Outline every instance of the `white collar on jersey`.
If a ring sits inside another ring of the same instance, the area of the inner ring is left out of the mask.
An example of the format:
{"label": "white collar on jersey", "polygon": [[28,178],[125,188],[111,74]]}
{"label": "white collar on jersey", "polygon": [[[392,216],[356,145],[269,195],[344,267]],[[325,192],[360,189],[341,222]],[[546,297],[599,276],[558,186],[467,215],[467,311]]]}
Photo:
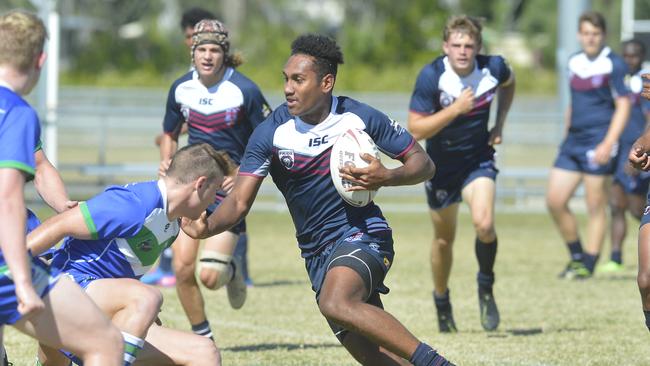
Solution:
{"label": "white collar on jersey", "polygon": [[302,121],[299,116],[294,116],[295,121],[297,126],[299,130],[311,130],[319,126],[318,128],[327,128],[329,122],[336,113],[335,112],[337,108],[338,104],[338,98],[332,94],[332,101],[330,111],[327,117],[322,121],[316,125]]}
{"label": "white collar on jersey", "polygon": [[157,182],[158,187],[161,193],[161,194],[163,201],[163,207],[164,211],[167,216],[168,220],[169,218],[168,206],[167,189],[166,185],[163,180],[164,179],[159,179]]}
{"label": "white collar on jersey", "polygon": [[[233,74],[235,70],[231,67],[227,67],[221,80],[214,84],[209,87],[206,87],[206,89],[210,89],[214,88],[218,86],[222,83],[229,80]],[[194,67],[192,70],[191,68],[192,74],[192,79],[195,80],[203,85],[200,81],[198,73]]]}
{"label": "white collar on jersey", "polygon": [[583,50],[582,52],[585,57],[586,58],[590,61],[592,62],[596,60],[600,59],[607,56],[611,53],[611,48],[607,47],[609,46],[604,46],[603,48],[596,57],[592,58],[590,58]]}

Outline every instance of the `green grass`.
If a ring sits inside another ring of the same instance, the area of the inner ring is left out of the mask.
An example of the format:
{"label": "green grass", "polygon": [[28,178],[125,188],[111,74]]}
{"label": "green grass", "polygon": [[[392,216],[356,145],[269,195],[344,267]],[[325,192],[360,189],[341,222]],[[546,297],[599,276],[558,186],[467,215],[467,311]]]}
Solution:
{"label": "green grass", "polygon": [[[485,333],[480,326],[475,281],[477,268],[473,246],[474,234],[467,214],[461,212],[450,287],[459,334],[443,335],[438,333],[431,296],[431,282],[428,255],[432,232],[427,214],[388,214],[388,218],[395,232],[396,259],[386,282],[391,289],[391,294],[383,298],[386,308],[405,324],[412,332],[459,365],[650,365],[650,355],[647,351],[647,337],[636,284],[636,223],[630,223],[630,235],[625,246],[626,271],[615,276],[598,275],[589,281],[575,282],[558,280],[555,275],[563,268],[568,256],[548,216],[543,214],[498,214],[499,251],[496,268],[497,278],[495,293],[503,317],[498,332]],[[250,237],[250,268],[257,287],[250,289],[247,304],[239,312],[230,309],[224,291],[205,292],[208,312],[225,365],[355,365],[354,361],[337,342],[316,307],[293,234],[293,229],[287,214],[253,212],[249,217]],[[34,357],[34,343],[10,328],[5,331],[5,341],[14,365],[32,365]],[[173,290],[164,289],[165,298],[161,318],[166,325],[182,329],[190,329]]]}

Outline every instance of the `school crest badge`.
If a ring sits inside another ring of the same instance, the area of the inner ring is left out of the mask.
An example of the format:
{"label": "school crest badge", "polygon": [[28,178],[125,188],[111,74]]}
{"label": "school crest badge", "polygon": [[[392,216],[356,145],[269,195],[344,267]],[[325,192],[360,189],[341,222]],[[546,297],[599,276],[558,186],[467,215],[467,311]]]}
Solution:
{"label": "school crest badge", "polygon": [[294,151],[292,150],[287,149],[283,150],[279,150],[278,153],[278,157],[283,166],[287,169],[291,169],[294,165],[295,160],[294,157]]}

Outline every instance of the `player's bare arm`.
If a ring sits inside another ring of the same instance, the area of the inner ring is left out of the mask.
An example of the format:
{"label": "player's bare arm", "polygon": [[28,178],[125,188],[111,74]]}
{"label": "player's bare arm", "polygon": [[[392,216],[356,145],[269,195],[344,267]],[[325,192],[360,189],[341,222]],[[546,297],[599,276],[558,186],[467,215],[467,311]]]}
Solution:
{"label": "player's bare arm", "polygon": [[34,255],[39,255],[46,251],[58,243],[64,238],[68,236],[80,239],[92,239],[92,236],[87,226],[80,207],[75,207],[60,214],[52,217],[28,234],[27,239],[27,247],[31,250]]}
{"label": "player's bare arm", "polygon": [[507,114],[512,104],[514,98],[515,88],[515,79],[514,74],[511,70],[510,78],[500,86],[498,93],[498,101],[495,125],[490,131],[489,144],[492,145],[497,145],[502,143],[502,133]]}
{"label": "player's bare arm", "polygon": [[190,236],[197,239],[204,239],[218,234],[228,229],[238,223],[241,219],[245,217],[252,206],[263,180],[261,177],[257,177],[244,175],[239,175],[236,179],[234,187],[230,194],[226,197],[213,213],[209,216],[204,215],[197,220],[182,219],[182,230]]}
{"label": "player's bare arm", "polygon": [[43,150],[39,150],[34,154],[36,169],[34,183],[37,191],[46,203],[58,213],[76,206],[78,202],[70,200],[61,177],[59,173],[47,158]]}
{"label": "player's bare arm", "polygon": [[[33,315],[44,308],[44,304],[33,288],[31,276],[31,267],[25,244],[24,230],[25,226],[25,208],[23,198],[23,190],[25,179],[23,173],[15,169],[5,168],[0,170],[0,207],[0,217],[5,225],[0,232],[0,247],[14,282],[18,303],[18,311],[24,316]],[[24,214],[15,214],[20,212]]]}
{"label": "player's bare arm", "polygon": [[408,115],[408,128],[410,132],[416,140],[427,139],[435,135],[459,116],[467,113],[473,109],[475,97],[472,88],[465,88],[451,105],[431,115],[424,115],[410,111]]}
{"label": "player's bare arm", "polygon": [[595,161],[602,165],[607,163],[612,158],[612,149],[618,141],[620,136],[623,131],[628,120],[631,108],[631,104],[629,98],[626,96],[620,96],[615,99],[615,110],[607,133],[603,141],[597,145],[594,151],[595,153],[594,157]]}
{"label": "player's bare arm", "polygon": [[173,134],[163,133],[160,144],[160,157],[159,176],[164,176],[167,169],[168,169],[171,158],[178,149],[178,136]]}
{"label": "player's bare arm", "polygon": [[383,186],[395,186],[416,184],[433,177],[435,170],[435,165],[419,144],[415,143],[409,151],[404,156],[401,160],[402,166],[392,169],[386,168],[380,161],[369,154],[364,154],[363,159],[370,164],[366,168],[347,167],[343,167],[340,171],[342,178],[349,180],[357,184],[357,186],[351,187],[349,191],[362,190],[376,190]]}

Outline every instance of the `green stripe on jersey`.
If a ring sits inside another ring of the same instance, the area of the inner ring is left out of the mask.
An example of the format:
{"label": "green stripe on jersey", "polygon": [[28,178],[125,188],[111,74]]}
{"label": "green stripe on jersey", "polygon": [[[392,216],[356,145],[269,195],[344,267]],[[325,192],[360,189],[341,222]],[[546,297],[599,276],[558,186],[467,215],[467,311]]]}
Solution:
{"label": "green stripe on jersey", "polygon": [[87,206],[87,202],[81,202],[79,205],[86,225],[91,235],[91,239],[96,240],[98,239],[98,235],[97,230],[91,215]]}
{"label": "green stripe on jersey", "polygon": [[24,172],[30,175],[30,177],[34,176],[35,172],[34,168],[28,165],[18,161],[8,160],[3,160],[5,161],[0,161],[0,168],[11,168],[19,170]]}

